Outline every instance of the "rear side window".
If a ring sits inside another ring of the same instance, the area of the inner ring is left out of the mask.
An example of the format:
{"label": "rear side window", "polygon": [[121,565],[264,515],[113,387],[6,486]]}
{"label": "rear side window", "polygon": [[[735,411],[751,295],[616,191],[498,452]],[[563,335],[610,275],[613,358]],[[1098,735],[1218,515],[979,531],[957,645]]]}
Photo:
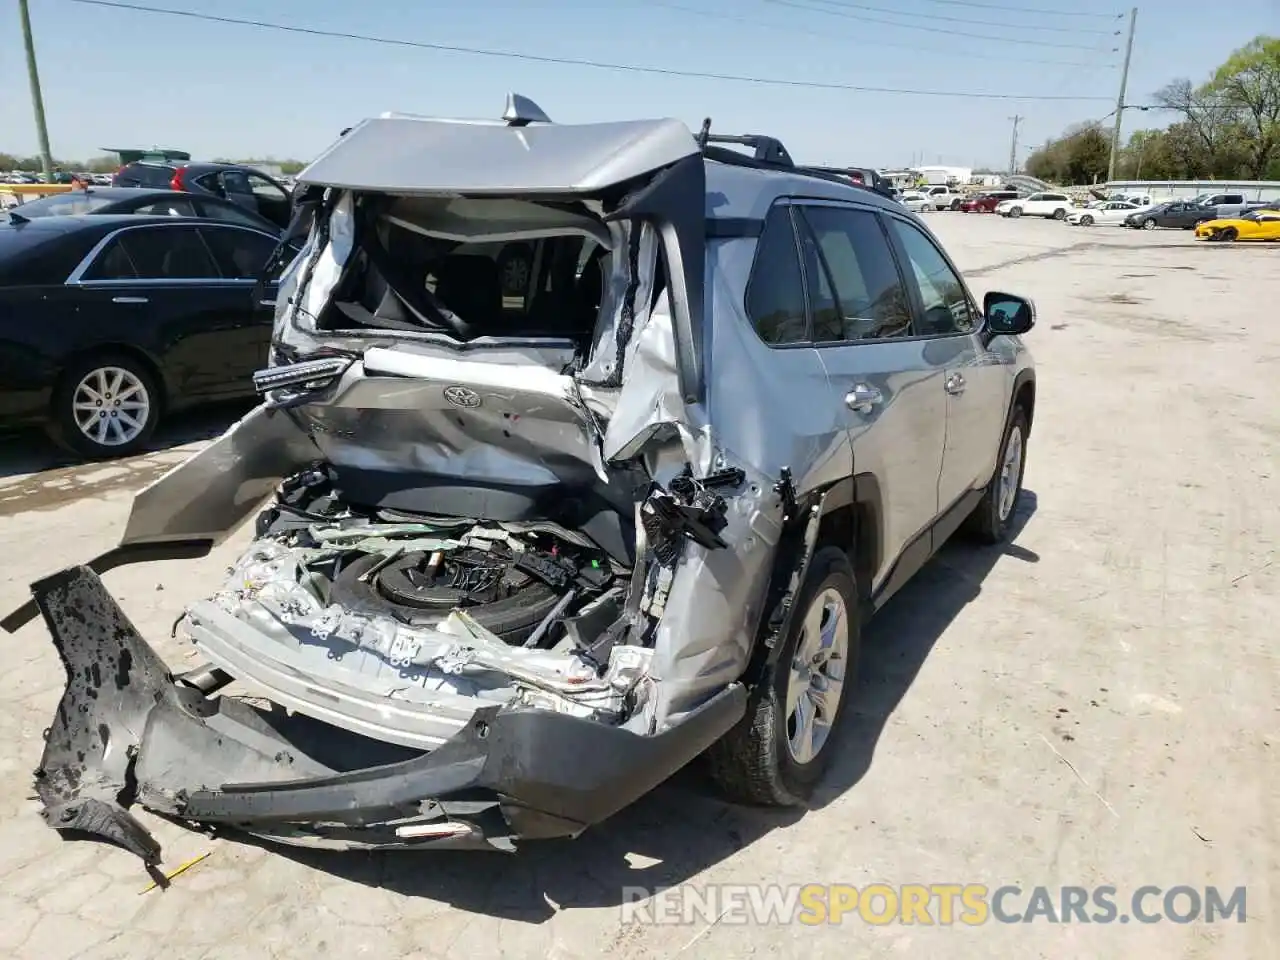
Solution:
{"label": "rear side window", "polygon": [[263,234],[226,227],[209,227],[200,231],[213,253],[223,277],[229,279],[257,279],[277,243]]}
{"label": "rear side window", "polygon": [[787,207],[776,205],[768,213],[757,247],[755,260],[746,293],[746,312],[757,333],[764,342],[770,344],[801,343],[807,341],[807,327],[804,285],[790,213]]}
{"label": "rear side window", "polygon": [[153,280],[194,280],[219,278],[220,274],[207,247],[195,227],[157,227],[125,231],[112,240],[83,275],[85,280],[136,279]]}
{"label": "rear side window", "polygon": [[167,166],[150,164],[135,163],[127,165],[115,178],[116,185],[131,187],[168,188],[175,174],[175,168]]}
{"label": "rear side window", "polygon": [[911,314],[907,294],[886,238],[875,215],[869,211],[826,207],[804,208],[805,235],[802,239],[813,320],[815,343],[834,343],[911,336]]}
{"label": "rear side window", "polygon": [[230,203],[213,202],[203,199],[198,203],[204,217],[236,224],[261,228],[263,224],[261,219],[247,212],[243,208]]}

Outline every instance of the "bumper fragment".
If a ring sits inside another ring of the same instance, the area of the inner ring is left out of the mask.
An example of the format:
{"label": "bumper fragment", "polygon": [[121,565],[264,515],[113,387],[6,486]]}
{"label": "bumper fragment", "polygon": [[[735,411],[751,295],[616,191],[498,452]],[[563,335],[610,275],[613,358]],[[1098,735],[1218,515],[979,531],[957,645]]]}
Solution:
{"label": "bumper fragment", "polygon": [[81,565],[32,584],[33,595],[67,671],[67,686],[48,734],[35,784],[47,823],[64,834],[87,834],[122,846],[151,865],[159,861],[160,846],[128,809],[133,804],[207,827],[225,826],[285,842],[354,848],[425,846],[510,849],[517,840],[574,836],[633,802],[702,752],[742,717],[747,697],[741,685],[731,685],[668,730],[649,736],[546,710],[497,706],[482,708],[460,732],[427,754],[398,750],[397,759],[367,766],[382,744],[357,737],[345,753],[331,742],[346,734],[327,727],[316,737],[317,724],[223,696],[211,697],[174,680],[162,660],[143,639],[91,569]]}

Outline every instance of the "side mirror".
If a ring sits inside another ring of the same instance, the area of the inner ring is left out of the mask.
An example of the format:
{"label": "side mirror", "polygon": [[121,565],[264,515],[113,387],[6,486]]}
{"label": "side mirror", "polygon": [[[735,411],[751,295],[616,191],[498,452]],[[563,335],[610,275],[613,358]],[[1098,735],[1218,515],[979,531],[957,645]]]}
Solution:
{"label": "side mirror", "polygon": [[990,336],[1011,336],[1024,334],[1031,330],[1035,322],[1035,309],[1031,300],[1012,294],[992,291],[984,296],[984,311],[986,330]]}

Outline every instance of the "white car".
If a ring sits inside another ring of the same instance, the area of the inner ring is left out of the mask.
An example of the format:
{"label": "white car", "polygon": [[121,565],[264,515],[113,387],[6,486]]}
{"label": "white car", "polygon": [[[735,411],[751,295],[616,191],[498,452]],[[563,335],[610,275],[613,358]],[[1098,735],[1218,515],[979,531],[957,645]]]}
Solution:
{"label": "white car", "polygon": [[902,194],[898,199],[899,202],[913,212],[920,213],[932,206],[929,198],[924,194],[917,191],[909,191]]}
{"label": "white car", "polygon": [[1136,211],[1142,209],[1139,205],[1125,201],[1106,201],[1095,204],[1083,209],[1070,211],[1066,217],[1066,223],[1073,225],[1087,226],[1098,225],[1123,225],[1125,218]]}
{"label": "white car", "polygon": [[1073,204],[1069,196],[1063,193],[1039,192],[1024,198],[1004,201],[996,206],[995,212],[1005,217],[1038,216],[1061,220],[1073,209]]}
{"label": "white car", "polygon": [[931,209],[940,210],[958,210],[966,195],[955,191],[949,186],[938,185],[929,187],[924,191]]}

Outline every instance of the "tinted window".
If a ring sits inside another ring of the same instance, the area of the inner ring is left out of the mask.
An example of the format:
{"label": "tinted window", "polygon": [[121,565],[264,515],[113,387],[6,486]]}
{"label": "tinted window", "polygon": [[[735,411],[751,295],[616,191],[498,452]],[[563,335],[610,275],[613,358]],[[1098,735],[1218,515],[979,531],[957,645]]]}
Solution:
{"label": "tinted window", "polygon": [[177,280],[218,278],[220,274],[205,244],[194,227],[156,227],[125,231],[109,245],[85,274],[85,279],[105,279],[128,278]]}
{"label": "tinted window", "polygon": [[171,200],[162,200],[137,208],[133,212],[140,215],[154,215],[184,217],[192,217],[197,215],[192,203],[188,200],[179,198]]}
{"label": "tinted window", "polygon": [[271,200],[284,201],[288,199],[284,191],[261,174],[250,173],[246,175],[250,188],[254,194],[264,199]]}
{"label": "tinted window", "polygon": [[813,313],[813,337],[816,342],[840,342],[910,335],[911,318],[906,294],[889,246],[875,214],[865,211],[811,206],[803,211],[803,218],[807,225],[802,244],[804,250],[810,302]]}
{"label": "tinted window", "polygon": [[115,182],[121,186],[161,188],[168,188],[175,174],[175,169],[169,166],[138,163],[126,166],[115,178]]}
{"label": "tinted window", "polygon": [[212,251],[224,278],[235,279],[257,279],[276,245],[276,241],[262,234],[229,228],[203,228],[201,232]]}
{"label": "tinted window", "polygon": [[83,275],[84,280],[102,280],[133,279],[137,277],[137,270],[118,236],[104,248]]}
{"label": "tinted window", "polygon": [[212,194],[221,196],[224,192],[217,171],[200,176],[193,181],[196,186]]}
{"label": "tinted window", "polygon": [[766,343],[775,344],[804,342],[807,338],[806,313],[803,282],[790,215],[786,207],[774,206],[769,213],[757,245],[756,257],[746,294],[746,311],[757,333]]}
{"label": "tinted window", "polygon": [[263,225],[261,218],[245,211],[245,209],[228,203],[219,203],[208,201],[201,201],[199,205],[205,217],[245,226],[252,226],[260,229]]}
{"label": "tinted window", "polygon": [[242,171],[234,170],[226,170],[221,173],[222,185],[228,195],[252,195],[253,191],[247,177]]}
{"label": "tinted window", "polygon": [[894,219],[890,221],[905,249],[921,295],[924,312],[918,333],[936,336],[971,332],[975,325],[974,313],[962,283],[935,245],[922,231],[910,224]]}

